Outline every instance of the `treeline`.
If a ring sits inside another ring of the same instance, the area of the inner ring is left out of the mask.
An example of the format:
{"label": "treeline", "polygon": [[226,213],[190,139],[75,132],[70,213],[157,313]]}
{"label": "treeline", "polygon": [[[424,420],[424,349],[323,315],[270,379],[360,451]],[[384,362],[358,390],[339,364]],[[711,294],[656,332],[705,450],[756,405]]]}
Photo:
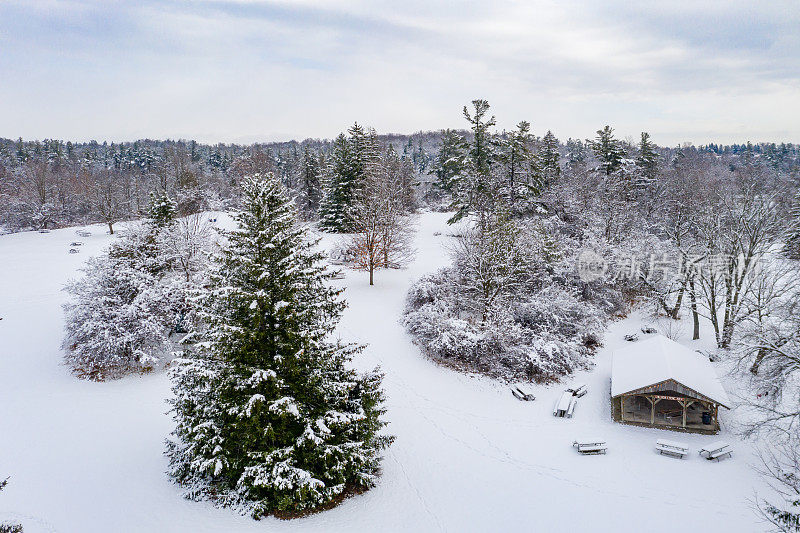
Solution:
{"label": "treeline", "polygon": [[[130,143],[75,143],[56,140],[32,141],[0,139],[0,232],[8,232],[102,222],[112,231],[118,221],[138,218],[145,215],[151,192],[165,192],[177,202],[178,214],[185,215],[208,209],[219,209],[237,205],[242,177],[258,172],[274,174],[299,199],[307,201],[301,207],[303,216],[314,219],[318,216],[318,199],[322,197],[322,186],[334,162],[335,142],[310,139],[300,142],[241,145],[206,145],[191,141],[165,141],[143,140]],[[422,133],[411,136],[375,136],[381,144],[393,147],[399,158],[425,181],[436,134]]]}
{"label": "treeline", "polygon": [[[48,139],[41,141],[0,139],[0,232],[40,229],[98,222],[106,223],[112,232],[117,221],[141,217],[146,211],[151,191],[164,191],[177,201],[179,214],[185,215],[206,209],[219,209],[236,205],[241,178],[255,172],[274,174],[296,196],[303,217],[314,221],[318,218],[325,183],[332,179],[337,157],[342,155],[341,139],[296,141],[247,145],[227,144],[208,145],[190,141],[171,141],[143,140],[127,143],[79,143]],[[391,148],[412,178],[418,199],[433,206],[446,207],[446,195],[461,149],[459,139],[471,139],[471,131],[420,132],[410,135],[371,133],[383,152]],[[537,137],[531,133],[529,124],[522,122],[515,131],[497,133],[511,178],[519,181],[509,187],[515,196],[522,184],[539,189],[557,169],[553,157],[559,156],[561,166],[585,163],[592,155],[585,141],[570,139],[560,143],[551,133]],[[798,146],[791,144],[748,144],[726,146],[714,144],[673,148],[651,147],[665,160],[702,153],[713,153],[732,166],[752,160],[781,173],[796,172],[800,158]],[[619,140],[624,152],[634,158],[640,149],[635,146]]]}

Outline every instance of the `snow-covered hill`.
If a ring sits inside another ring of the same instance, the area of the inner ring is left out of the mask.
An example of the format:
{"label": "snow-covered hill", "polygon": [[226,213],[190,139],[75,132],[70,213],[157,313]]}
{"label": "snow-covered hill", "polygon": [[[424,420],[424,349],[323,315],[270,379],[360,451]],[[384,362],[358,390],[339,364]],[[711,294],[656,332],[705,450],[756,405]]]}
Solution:
{"label": "snow-covered hill", "polygon": [[[694,450],[686,461],[656,455],[654,440],[675,435],[663,431],[617,425],[611,421],[609,395],[611,353],[623,343],[622,335],[639,328],[638,316],[611,324],[593,370],[574,377],[589,384],[589,394],[580,400],[574,419],[555,419],[550,412],[563,387],[535,387],[536,402],[516,401],[505,387],[489,379],[464,375],[441,367],[422,357],[400,324],[406,290],[415,278],[446,264],[447,214],[425,213],[419,218],[416,259],[407,270],[376,273],[376,285],[370,288],[366,273],[347,271],[343,280],[349,305],[339,329],[343,338],[370,344],[355,362],[364,369],[379,364],[385,370],[389,429],[398,438],[385,456],[383,477],[376,488],[329,511],[288,523],[274,519],[257,522],[211,505],[186,501],[165,474],[164,441],[172,426],[165,401],[169,393],[169,379],[162,373],[100,383],[77,380],[61,362],[63,285],[91,254],[97,254],[111,239],[100,225],[85,228],[94,235],[81,238],[71,229],[0,236],[0,424],[0,477],[11,476],[8,487],[0,494],[0,519],[22,522],[26,531],[88,532],[321,531],[671,531],[680,530],[750,532],[765,529],[751,509],[750,499],[765,487],[751,465],[756,463],[751,447],[730,433],[736,413],[722,412],[723,436],[735,448],[733,459],[715,463],[699,459],[694,451],[717,437],[680,435]],[[601,437],[609,444],[608,456],[579,456],[571,446],[574,438]],[[84,241],[79,254],[68,254],[71,241]]]}

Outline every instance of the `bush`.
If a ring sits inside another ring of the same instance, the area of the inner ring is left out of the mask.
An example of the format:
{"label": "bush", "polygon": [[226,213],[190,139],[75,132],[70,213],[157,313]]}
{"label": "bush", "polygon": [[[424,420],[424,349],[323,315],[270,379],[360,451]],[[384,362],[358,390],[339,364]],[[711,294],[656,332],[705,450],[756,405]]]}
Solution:
{"label": "bush", "polygon": [[576,295],[577,291],[552,285],[520,295],[511,302],[496,306],[486,321],[481,321],[468,311],[457,281],[458,275],[453,269],[443,269],[418,281],[409,290],[404,322],[409,332],[427,355],[438,361],[466,370],[478,372],[502,379],[522,379],[539,382],[552,381],[588,365],[590,352],[600,343],[606,316],[600,309]]}

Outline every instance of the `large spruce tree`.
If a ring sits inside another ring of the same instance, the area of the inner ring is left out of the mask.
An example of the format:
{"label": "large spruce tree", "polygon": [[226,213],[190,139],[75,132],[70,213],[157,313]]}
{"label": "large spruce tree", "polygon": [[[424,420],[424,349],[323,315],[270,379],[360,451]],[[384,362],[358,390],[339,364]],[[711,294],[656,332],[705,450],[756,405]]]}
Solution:
{"label": "large spruce tree", "polygon": [[270,514],[290,516],[321,508],[350,492],[372,487],[379,469],[380,452],[392,439],[380,434],[383,394],[380,387],[382,375],[376,371],[360,374],[347,367],[351,357],[363,347],[329,340],[345,305],[339,298],[340,291],[327,284],[332,274],[326,270],[305,228],[297,224],[296,210],[283,187],[273,176],[256,176],[243,182],[243,208],[234,218],[238,229],[224,232],[225,241],[214,259],[209,292],[201,301],[208,337],[197,352],[180,360],[173,371],[174,413],[177,426],[168,445],[172,476],[187,488],[187,496],[194,499],[209,498],[222,505],[234,505],[258,518]]}

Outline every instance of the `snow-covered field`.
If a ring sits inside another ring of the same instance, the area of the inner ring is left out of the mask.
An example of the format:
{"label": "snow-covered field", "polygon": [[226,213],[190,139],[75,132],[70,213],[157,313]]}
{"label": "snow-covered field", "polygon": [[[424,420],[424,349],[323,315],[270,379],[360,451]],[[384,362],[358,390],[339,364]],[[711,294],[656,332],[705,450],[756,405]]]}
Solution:
{"label": "snow-covered field", "polygon": [[[209,504],[186,501],[165,474],[164,440],[173,425],[165,404],[170,384],[164,372],[100,384],[77,380],[61,362],[63,285],[85,261],[111,240],[102,226],[90,226],[91,237],[78,237],[73,229],[0,236],[0,425],[0,477],[12,476],[0,497],[0,520],[20,521],[28,532],[364,531],[670,531],[748,532],[764,530],[749,503],[756,491],[766,490],[752,466],[756,461],[751,447],[730,432],[737,413],[722,411],[722,436],[685,435],[612,423],[609,396],[612,351],[623,344],[622,335],[640,327],[637,315],[611,325],[593,370],[574,377],[589,384],[589,394],[580,399],[574,419],[555,419],[550,411],[564,386],[535,387],[536,402],[516,401],[504,386],[487,379],[455,373],[421,357],[400,323],[406,290],[414,279],[447,263],[445,214],[426,213],[419,219],[416,260],[405,271],[376,272],[376,285],[370,288],[366,273],[346,271],[348,309],[339,328],[343,338],[370,344],[355,363],[364,368],[380,364],[385,372],[389,428],[398,438],[386,455],[380,485],[330,511],[290,522],[271,519],[257,522]],[[717,463],[697,458],[699,446],[720,438],[732,442],[734,458]],[[678,460],[656,454],[653,445],[658,437],[688,441],[693,449],[688,459]],[[571,446],[574,438],[599,437],[609,442],[608,456],[579,456]],[[70,241],[84,241],[80,254],[68,254]]]}

